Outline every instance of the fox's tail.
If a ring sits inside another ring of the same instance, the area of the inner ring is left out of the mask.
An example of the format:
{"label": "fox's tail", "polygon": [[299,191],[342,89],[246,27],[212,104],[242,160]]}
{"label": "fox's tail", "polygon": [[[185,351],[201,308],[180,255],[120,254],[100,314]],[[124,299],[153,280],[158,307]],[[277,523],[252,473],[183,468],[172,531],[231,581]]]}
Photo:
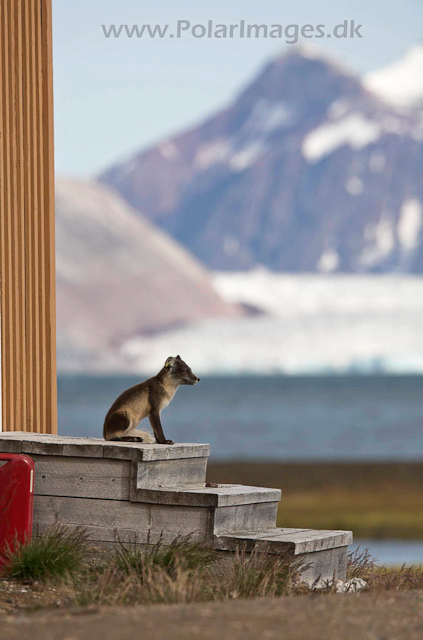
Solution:
{"label": "fox's tail", "polygon": [[135,429],[134,430],[127,434],[127,435],[140,437],[142,438],[144,443],[149,444],[157,443],[156,442],[156,440],[152,434],[146,431]]}

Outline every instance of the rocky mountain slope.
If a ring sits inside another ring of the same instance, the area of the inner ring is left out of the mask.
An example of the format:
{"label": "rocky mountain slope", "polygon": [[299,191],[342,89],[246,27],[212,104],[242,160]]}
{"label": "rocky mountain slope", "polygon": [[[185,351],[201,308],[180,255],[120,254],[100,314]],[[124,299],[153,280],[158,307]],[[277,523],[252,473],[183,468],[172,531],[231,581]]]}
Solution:
{"label": "rocky mountain slope", "polygon": [[300,47],[271,61],[229,106],[202,124],[164,141],[111,168],[100,176],[101,181],[116,188],[129,203],[167,231],[214,269],[238,270],[263,265],[272,270],[337,272],[423,272],[422,217],[423,189],[422,173],[423,153],[423,112],[396,106],[373,91],[371,79],[364,82],[311,48]]}
{"label": "rocky mountain slope", "polygon": [[93,370],[97,368],[118,369],[123,365],[119,350],[122,343],[136,335],[182,325],[186,322],[213,317],[233,317],[239,313],[236,307],[224,302],[215,292],[206,270],[192,257],[169,237],[131,209],[119,196],[103,185],[72,180],[57,180],[56,191],[57,297],[59,350],[59,366],[62,370],[75,368]]}

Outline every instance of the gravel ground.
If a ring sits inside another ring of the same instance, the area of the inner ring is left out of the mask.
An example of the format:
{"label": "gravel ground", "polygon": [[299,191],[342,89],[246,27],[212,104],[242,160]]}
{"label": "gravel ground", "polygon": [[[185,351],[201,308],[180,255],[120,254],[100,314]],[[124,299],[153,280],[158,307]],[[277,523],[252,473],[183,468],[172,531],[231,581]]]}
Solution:
{"label": "gravel ground", "polygon": [[185,640],[193,638],[227,640],[256,640],[260,639],[307,640],[423,640],[423,591],[402,593],[386,592],[343,595],[288,597],[269,600],[260,599],[208,604],[139,606],[132,608],[97,608],[93,609],[40,611],[28,614],[4,614],[0,616],[0,638],[10,640],[25,638],[36,640],[112,640],[140,638],[144,640]]}

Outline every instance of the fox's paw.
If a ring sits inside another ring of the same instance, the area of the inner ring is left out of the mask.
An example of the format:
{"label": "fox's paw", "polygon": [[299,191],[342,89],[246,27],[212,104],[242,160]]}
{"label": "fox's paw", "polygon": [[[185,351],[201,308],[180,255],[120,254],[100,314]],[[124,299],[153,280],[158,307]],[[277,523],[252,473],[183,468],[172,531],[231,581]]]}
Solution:
{"label": "fox's paw", "polygon": [[172,440],[165,440],[165,444],[172,445],[174,444],[174,441]]}

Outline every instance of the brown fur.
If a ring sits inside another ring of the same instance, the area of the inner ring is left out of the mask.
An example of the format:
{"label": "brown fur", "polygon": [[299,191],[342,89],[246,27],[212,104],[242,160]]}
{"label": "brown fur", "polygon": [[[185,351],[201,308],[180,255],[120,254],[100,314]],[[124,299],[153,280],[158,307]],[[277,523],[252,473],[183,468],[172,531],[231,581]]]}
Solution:
{"label": "brown fur", "polygon": [[160,413],[171,401],[179,385],[195,385],[200,380],[192,372],[188,365],[179,356],[167,358],[165,365],[157,375],[126,390],[117,398],[107,413],[104,424],[103,435],[106,440],[134,441],[155,442],[149,433],[136,431],[136,428],[142,419],[148,416],[155,436],[156,442],[160,444],[173,444],[172,440],[166,439],[161,422]]}

